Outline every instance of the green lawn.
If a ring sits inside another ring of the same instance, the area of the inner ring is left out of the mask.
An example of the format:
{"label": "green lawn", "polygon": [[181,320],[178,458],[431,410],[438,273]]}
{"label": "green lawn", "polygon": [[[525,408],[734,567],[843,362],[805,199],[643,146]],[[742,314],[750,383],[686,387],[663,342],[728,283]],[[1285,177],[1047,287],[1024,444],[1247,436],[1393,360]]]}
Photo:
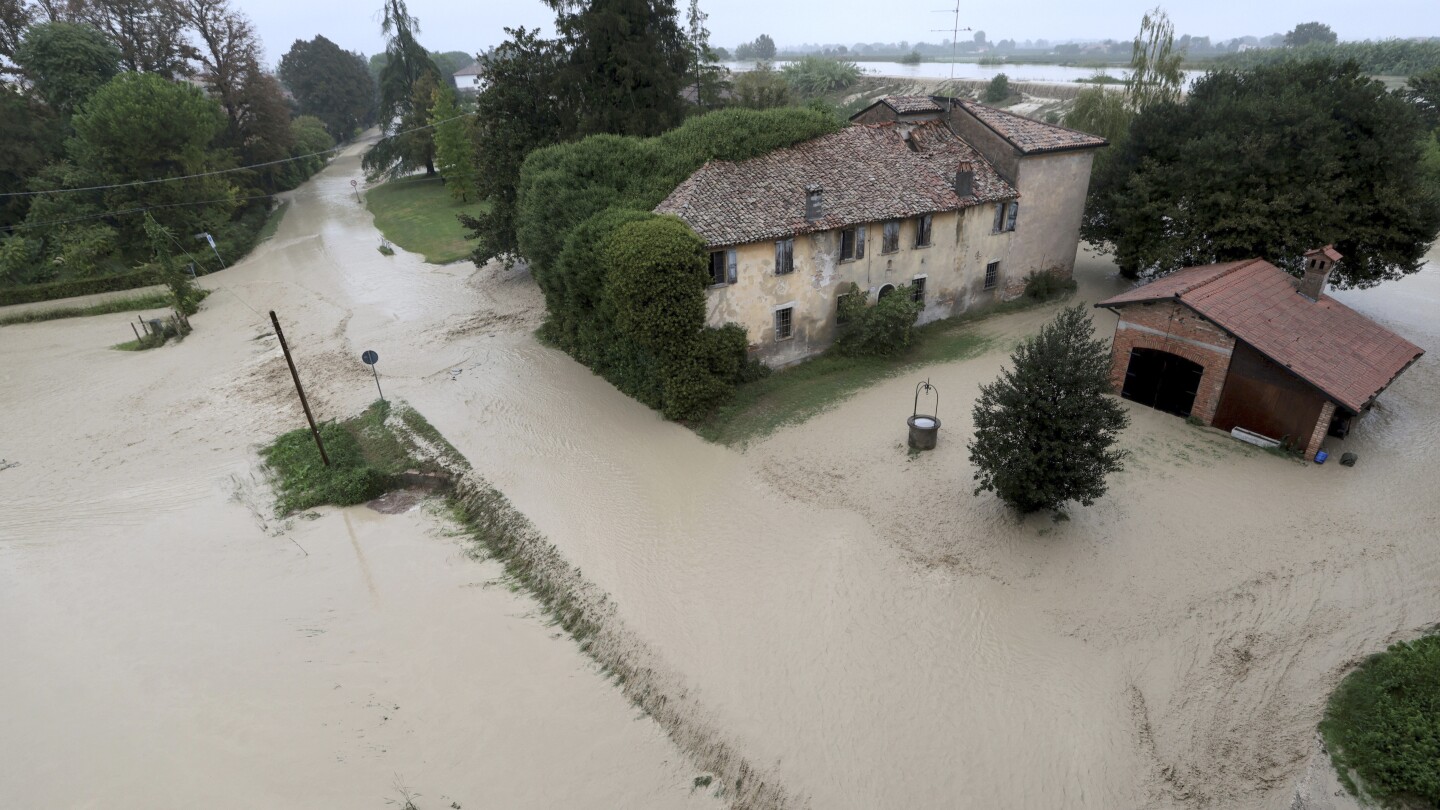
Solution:
{"label": "green lawn", "polygon": [[804,422],[879,381],[930,364],[950,362],[978,356],[991,346],[991,339],[976,332],[976,323],[987,318],[1045,304],[1026,297],[916,328],[911,347],[900,357],[844,357],[828,353],[737,387],[733,396],[709,417],[691,427],[706,440],[735,447],[762,438],[784,426]]}
{"label": "green lawn", "polygon": [[459,213],[476,214],[488,209],[488,203],[474,201],[463,203],[453,200],[439,178],[409,177],[388,182],[366,192],[367,204],[374,216],[376,226],[387,239],[405,250],[423,255],[428,263],[443,264],[467,258],[473,249],[473,244],[464,238],[465,231],[455,217]]}

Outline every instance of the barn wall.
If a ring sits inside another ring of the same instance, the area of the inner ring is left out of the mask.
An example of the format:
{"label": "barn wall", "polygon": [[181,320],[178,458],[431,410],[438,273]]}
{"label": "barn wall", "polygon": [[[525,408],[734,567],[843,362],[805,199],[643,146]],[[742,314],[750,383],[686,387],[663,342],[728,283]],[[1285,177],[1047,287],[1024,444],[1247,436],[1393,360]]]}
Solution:
{"label": "barn wall", "polygon": [[1235,344],[1234,338],[1187,307],[1173,302],[1126,304],[1118,310],[1119,318],[1112,346],[1111,384],[1117,394],[1123,387],[1131,351],[1135,347],[1161,350],[1185,358],[1204,367],[1191,416],[1212,425],[1220,401]]}
{"label": "barn wall", "polygon": [[[1215,427],[1228,431],[1237,426],[1277,439],[1287,439],[1296,447],[1308,447],[1327,399],[1313,387],[1246,344],[1240,342],[1234,350],[1221,401],[1214,420]],[[1328,428],[1328,416],[1324,427]]]}

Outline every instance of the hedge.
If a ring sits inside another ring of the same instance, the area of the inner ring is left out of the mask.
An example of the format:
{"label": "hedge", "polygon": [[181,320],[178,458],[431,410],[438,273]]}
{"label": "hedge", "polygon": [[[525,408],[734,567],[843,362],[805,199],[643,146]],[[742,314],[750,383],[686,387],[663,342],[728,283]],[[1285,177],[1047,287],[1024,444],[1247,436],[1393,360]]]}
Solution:
{"label": "hedge", "polygon": [[159,282],[153,270],[145,269],[122,274],[70,280],[36,285],[0,289],[0,306],[39,302],[101,293],[123,291],[152,285]]}

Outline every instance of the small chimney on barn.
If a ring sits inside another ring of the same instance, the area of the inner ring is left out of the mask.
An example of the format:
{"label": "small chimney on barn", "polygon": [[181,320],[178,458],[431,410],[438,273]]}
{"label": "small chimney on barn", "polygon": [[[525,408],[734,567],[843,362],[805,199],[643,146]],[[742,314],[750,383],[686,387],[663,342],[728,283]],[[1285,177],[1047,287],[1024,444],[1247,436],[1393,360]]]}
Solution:
{"label": "small chimney on barn", "polygon": [[817,185],[811,185],[806,187],[806,196],[805,219],[808,221],[814,221],[820,219],[823,215],[823,189]]}
{"label": "small chimney on barn", "polygon": [[972,162],[962,162],[958,164],[954,182],[954,190],[957,197],[964,198],[973,194],[974,169]]}
{"label": "small chimney on barn", "polygon": [[1313,301],[1318,301],[1323,292],[1335,262],[1342,257],[1331,244],[1324,247],[1308,251],[1305,255],[1304,275],[1298,286],[1298,293]]}

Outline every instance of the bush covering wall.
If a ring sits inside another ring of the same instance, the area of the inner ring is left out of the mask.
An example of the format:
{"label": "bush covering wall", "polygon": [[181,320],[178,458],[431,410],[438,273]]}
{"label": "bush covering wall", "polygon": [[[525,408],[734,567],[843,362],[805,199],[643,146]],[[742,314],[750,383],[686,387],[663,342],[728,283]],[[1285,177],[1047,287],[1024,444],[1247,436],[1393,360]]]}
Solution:
{"label": "bush covering wall", "polygon": [[843,123],[829,113],[793,108],[761,111],[729,109],[693,118],[680,127],[652,139],[599,135],[534,151],[523,164],[517,203],[516,239],[546,300],[549,315],[544,336],[628,394],[674,419],[699,419],[728,395],[736,382],[755,371],[746,358],[747,337],[738,325],[718,330],[705,327],[706,254],[703,241],[679,220],[650,213],[672,190],[708,160],[743,160],[839,130]]}

